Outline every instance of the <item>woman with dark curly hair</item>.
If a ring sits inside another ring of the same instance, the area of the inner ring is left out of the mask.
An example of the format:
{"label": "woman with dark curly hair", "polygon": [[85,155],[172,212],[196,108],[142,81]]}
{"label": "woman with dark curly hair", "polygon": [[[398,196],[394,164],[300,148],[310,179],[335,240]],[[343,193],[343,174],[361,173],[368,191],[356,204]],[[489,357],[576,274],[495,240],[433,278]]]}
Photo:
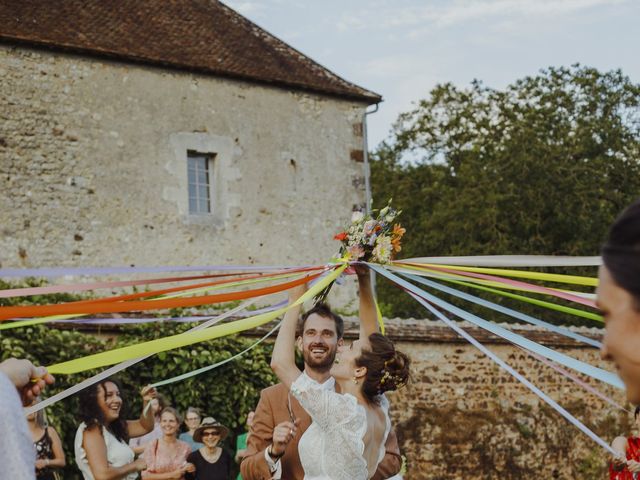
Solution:
{"label": "woman with dark curly hair", "polygon": [[[336,383],[336,391],[323,388],[298,369],[295,362],[294,344],[296,327],[300,306],[292,306],[286,313],[275,343],[271,364],[272,369],[312,418],[312,424],[301,437],[298,446],[300,459],[306,478],[330,478],[334,480],[366,480],[372,477],[385,454],[385,442],[390,430],[390,421],[388,415],[388,402],[382,393],[398,389],[408,381],[410,360],[404,353],[397,351],[389,338],[379,333],[375,307],[370,289],[368,272],[361,268],[357,270],[360,287],[360,337],[348,346],[341,344],[330,372]],[[283,432],[274,432],[273,443],[266,452],[271,458],[283,455],[282,448],[274,451],[274,444],[287,444],[295,435],[295,424],[292,417],[292,427],[280,438]],[[305,289],[294,289],[290,295],[290,305],[302,295]],[[323,353],[319,345],[317,351],[311,350],[312,355]]]}
{"label": "woman with dark curly hair", "polygon": [[77,431],[74,444],[76,462],[85,480],[116,480],[120,479],[135,480],[140,472],[146,468],[145,460],[141,458],[134,460],[134,453],[127,443],[129,438],[144,435],[153,429],[154,423],[153,412],[146,406],[156,395],[155,388],[144,387],[141,392],[143,400],[143,410],[139,420],[126,420],[120,417],[124,406],[120,385],[114,379],[106,379],[91,386],[81,392],[79,396],[81,423]]}

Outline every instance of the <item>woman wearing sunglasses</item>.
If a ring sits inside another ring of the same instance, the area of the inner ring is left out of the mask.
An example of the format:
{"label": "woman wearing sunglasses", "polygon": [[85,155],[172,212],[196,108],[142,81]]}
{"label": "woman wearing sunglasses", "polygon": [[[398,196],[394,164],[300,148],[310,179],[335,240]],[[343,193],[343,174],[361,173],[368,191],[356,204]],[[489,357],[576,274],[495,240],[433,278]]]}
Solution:
{"label": "woman wearing sunglasses", "polygon": [[230,476],[232,461],[231,455],[218,445],[222,441],[226,438],[229,432],[228,428],[223,425],[212,417],[206,417],[195,431],[193,435],[194,441],[203,443],[205,446],[187,456],[187,461],[191,464],[195,465],[195,472],[189,473],[184,477],[188,480],[228,480]]}

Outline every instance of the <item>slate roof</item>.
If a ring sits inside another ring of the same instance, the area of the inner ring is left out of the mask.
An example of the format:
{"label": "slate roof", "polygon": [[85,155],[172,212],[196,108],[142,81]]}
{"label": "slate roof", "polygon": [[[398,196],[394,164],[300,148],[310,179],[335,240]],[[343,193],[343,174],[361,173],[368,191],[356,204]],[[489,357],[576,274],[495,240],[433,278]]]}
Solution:
{"label": "slate roof", "polygon": [[26,45],[111,58],[123,61],[142,63],[233,78],[342,97],[371,104],[382,100],[379,95],[347,81],[307,57],[217,0],[0,0],[0,42]]}

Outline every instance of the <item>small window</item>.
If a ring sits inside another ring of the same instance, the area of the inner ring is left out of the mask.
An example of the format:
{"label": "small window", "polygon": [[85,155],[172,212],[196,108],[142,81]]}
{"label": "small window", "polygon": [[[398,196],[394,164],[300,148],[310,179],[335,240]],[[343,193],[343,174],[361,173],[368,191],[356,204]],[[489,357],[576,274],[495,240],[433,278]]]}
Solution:
{"label": "small window", "polygon": [[211,213],[210,171],[213,160],[209,155],[193,152],[188,152],[188,179],[189,211],[190,214],[207,214]]}

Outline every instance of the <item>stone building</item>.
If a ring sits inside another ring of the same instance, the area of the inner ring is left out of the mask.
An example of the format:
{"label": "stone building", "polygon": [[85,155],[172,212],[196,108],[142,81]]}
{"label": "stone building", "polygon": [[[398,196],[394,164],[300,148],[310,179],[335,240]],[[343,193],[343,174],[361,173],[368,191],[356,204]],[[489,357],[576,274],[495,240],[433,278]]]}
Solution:
{"label": "stone building", "polygon": [[364,204],[363,121],[366,107],[381,101],[380,96],[342,79],[216,0],[67,0],[53,4],[45,0],[0,1],[0,267],[115,265],[307,264],[324,262],[337,250],[331,236],[347,221],[353,208]]}

